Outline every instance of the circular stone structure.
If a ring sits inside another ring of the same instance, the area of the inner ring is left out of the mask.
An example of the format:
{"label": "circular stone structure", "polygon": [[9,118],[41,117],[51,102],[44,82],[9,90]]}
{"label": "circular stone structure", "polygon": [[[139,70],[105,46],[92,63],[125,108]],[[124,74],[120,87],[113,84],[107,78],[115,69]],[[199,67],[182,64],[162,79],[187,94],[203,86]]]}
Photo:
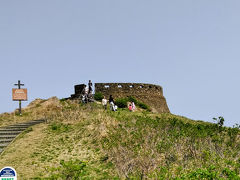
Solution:
{"label": "circular stone structure", "polygon": [[138,100],[150,106],[153,112],[164,113],[170,113],[165,97],[163,95],[163,90],[161,86],[157,85],[150,84],[136,83],[95,83],[95,93],[102,93],[107,99],[111,94],[115,100],[117,98],[122,98],[126,97],[131,96],[135,97]]}

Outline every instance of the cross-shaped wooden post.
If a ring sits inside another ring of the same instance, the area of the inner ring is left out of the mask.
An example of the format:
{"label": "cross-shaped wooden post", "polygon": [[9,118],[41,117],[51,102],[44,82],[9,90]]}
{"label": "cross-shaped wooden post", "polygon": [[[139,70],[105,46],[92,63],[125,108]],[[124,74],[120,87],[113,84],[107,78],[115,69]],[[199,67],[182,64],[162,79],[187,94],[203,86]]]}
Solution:
{"label": "cross-shaped wooden post", "polygon": [[[13,84],[16,86],[18,86],[18,89],[21,89],[21,86],[24,86],[24,84],[22,84],[21,85],[20,80],[18,80],[18,84]],[[21,100],[19,100],[19,114],[22,115],[21,112]]]}

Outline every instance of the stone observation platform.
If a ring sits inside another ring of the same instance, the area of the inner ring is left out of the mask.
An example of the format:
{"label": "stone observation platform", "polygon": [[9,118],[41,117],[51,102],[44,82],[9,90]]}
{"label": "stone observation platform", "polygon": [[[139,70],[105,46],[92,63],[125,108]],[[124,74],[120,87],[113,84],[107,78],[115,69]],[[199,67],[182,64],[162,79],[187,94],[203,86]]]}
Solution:
{"label": "stone observation platform", "polygon": [[[95,83],[95,93],[102,93],[108,99],[110,95],[112,95],[114,99],[119,98],[123,98],[125,97],[132,96],[146,104],[150,106],[153,112],[164,113],[168,113],[170,112],[165,98],[163,95],[163,90],[161,86],[157,85],[150,84],[136,83]],[[75,94],[71,95],[71,99],[75,99],[75,98],[79,97],[85,85],[81,84],[79,85],[75,85]]]}

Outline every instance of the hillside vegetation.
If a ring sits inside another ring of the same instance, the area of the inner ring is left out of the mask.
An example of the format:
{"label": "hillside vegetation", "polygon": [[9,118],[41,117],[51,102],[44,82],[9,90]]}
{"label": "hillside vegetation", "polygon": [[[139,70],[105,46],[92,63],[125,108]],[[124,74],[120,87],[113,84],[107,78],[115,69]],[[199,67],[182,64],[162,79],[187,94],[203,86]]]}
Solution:
{"label": "hillside vegetation", "polygon": [[24,110],[23,116],[5,113],[0,115],[0,125],[3,126],[34,119],[47,118],[47,123],[34,126],[23,133],[10,145],[6,149],[0,156],[0,168],[7,166],[11,166],[15,168],[18,173],[19,179],[205,179],[240,179],[240,132],[238,128],[231,128],[225,127],[218,123],[214,124],[200,121],[194,121],[187,118],[170,114],[155,114],[148,111],[142,110],[135,112],[130,112],[126,109],[120,109],[116,112],[103,109],[101,105],[96,103],[86,104],[80,104],[74,101],[64,100],[59,101],[56,97],[48,100],[37,100],[30,104],[30,106]]}

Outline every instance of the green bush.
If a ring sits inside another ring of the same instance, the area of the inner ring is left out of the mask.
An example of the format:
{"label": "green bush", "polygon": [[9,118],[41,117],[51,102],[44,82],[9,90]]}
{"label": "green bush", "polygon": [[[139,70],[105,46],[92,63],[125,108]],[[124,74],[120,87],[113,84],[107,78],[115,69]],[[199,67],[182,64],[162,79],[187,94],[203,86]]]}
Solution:
{"label": "green bush", "polygon": [[199,168],[190,172],[191,173],[184,174],[183,173],[179,179],[213,179],[234,179],[238,180],[239,178],[239,176],[233,171],[228,168],[224,168],[222,171],[217,169],[215,166],[211,165],[207,168]]}
{"label": "green bush", "polygon": [[136,106],[137,105],[138,105],[139,102],[138,101],[135,97],[131,96],[129,96],[128,99],[129,102],[134,102]]}
{"label": "green bush", "polygon": [[151,111],[150,107],[142,102],[138,101],[135,97],[131,96],[130,96],[126,98],[122,98],[116,99],[115,104],[120,108],[127,108],[127,103],[130,102],[134,102],[136,106],[137,106],[148,111]]}
{"label": "green bush", "polygon": [[213,117],[215,118],[212,119],[218,123],[216,124],[218,128],[219,132],[221,132],[224,124],[224,120],[225,121],[223,117],[221,116],[217,118]]}
{"label": "green bush", "polygon": [[141,102],[139,102],[138,105],[140,108],[150,111],[150,107],[147,105]]}
{"label": "green bush", "polygon": [[62,169],[62,174],[64,178],[69,178],[69,177],[74,179],[77,178],[81,177],[81,175],[83,175],[85,167],[86,167],[86,163],[79,160],[65,162],[64,160],[61,160],[60,163],[61,164],[63,168]]}
{"label": "green bush", "polygon": [[151,110],[149,106],[142,102],[138,101],[135,97],[131,96],[129,96],[128,99],[129,102],[134,102],[136,106],[137,106],[143,109],[150,111]]}
{"label": "green bush", "polygon": [[126,98],[120,98],[115,100],[115,104],[120,108],[126,108],[127,106],[128,99]]}
{"label": "green bush", "polygon": [[[85,171],[87,164],[85,162],[78,160],[74,160],[67,161],[61,160],[60,163],[61,166],[57,168],[53,168],[52,171],[56,171],[58,173],[54,173],[48,178],[46,179],[78,179],[86,174],[86,169]],[[35,179],[37,179],[36,177]]]}
{"label": "green bush", "polygon": [[68,99],[67,98],[64,98],[60,99],[60,102],[64,102]]}
{"label": "green bush", "polygon": [[96,92],[94,95],[94,99],[98,101],[101,101],[103,98],[104,97],[102,93],[100,92]]}

